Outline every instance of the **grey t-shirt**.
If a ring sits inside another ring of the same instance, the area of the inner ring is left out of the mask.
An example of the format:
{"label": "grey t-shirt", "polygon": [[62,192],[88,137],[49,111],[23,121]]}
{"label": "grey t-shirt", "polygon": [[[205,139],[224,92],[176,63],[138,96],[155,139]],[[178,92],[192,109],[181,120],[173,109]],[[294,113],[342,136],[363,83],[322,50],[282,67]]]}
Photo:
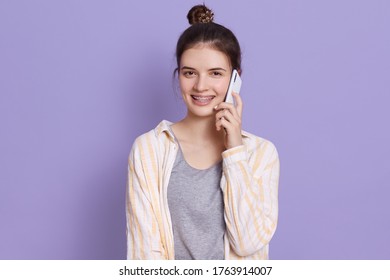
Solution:
{"label": "grey t-shirt", "polygon": [[224,235],[225,231],[224,210],[222,191],[220,188],[220,181],[222,173],[222,161],[206,170],[201,170],[191,167],[185,160],[181,149],[179,148],[171,175],[168,187],[168,203],[172,222],[174,238],[175,259],[224,259]]}

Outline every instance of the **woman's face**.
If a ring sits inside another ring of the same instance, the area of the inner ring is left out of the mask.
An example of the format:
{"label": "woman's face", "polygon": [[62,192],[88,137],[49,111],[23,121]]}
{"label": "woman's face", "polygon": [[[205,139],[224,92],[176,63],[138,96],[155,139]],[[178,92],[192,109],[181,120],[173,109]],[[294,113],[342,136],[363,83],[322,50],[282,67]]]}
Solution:
{"label": "woman's face", "polygon": [[180,63],[179,76],[179,81],[182,95],[188,109],[188,113],[194,116],[205,117],[214,114],[213,108],[224,100],[232,71],[228,57],[222,52],[214,49],[205,44],[200,44],[183,52]]}

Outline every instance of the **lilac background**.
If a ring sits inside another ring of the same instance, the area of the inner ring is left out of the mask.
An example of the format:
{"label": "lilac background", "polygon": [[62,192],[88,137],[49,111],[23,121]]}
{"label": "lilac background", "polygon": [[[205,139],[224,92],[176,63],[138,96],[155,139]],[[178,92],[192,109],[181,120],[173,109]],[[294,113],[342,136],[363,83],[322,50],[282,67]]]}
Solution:
{"label": "lilac background", "polygon": [[[189,7],[202,1],[48,1],[10,1],[0,0],[0,259],[125,259],[125,190],[128,153],[136,136],[151,129],[162,119],[178,121],[185,112],[171,75],[175,66],[174,49],[178,36],[187,26],[185,16]],[[242,96],[244,101],[244,129],[275,142],[279,151],[281,163],[279,226],[270,247],[270,258],[275,259],[390,259],[390,171],[389,95],[390,59],[390,2],[385,0],[260,1],[213,1],[205,1],[216,12],[216,21],[234,30],[242,45],[244,65]]]}

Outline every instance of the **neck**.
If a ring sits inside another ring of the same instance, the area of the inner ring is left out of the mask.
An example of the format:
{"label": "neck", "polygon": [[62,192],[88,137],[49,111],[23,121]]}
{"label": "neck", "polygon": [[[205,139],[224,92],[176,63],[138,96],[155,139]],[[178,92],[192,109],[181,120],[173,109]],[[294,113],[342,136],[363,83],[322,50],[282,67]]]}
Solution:
{"label": "neck", "polygon": [[218,131],[216,129],[214,116],[210,117],[194,117],[187,115],[184,119],[180,121],[184,128],[188,133],[191,137],[191,142],[199,143],[212,142],[216,141],[218,142],[222,141],[224,134],[224,130]]}

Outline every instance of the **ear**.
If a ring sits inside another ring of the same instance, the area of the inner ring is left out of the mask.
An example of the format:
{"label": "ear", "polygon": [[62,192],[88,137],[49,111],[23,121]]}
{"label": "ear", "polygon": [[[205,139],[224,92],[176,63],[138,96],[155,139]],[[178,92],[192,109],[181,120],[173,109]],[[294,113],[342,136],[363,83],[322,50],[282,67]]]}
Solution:
{"label": "ear", "polygon": [[242,70],[240,69],[236,69],[239,75],[241,76],[242,72]]}

